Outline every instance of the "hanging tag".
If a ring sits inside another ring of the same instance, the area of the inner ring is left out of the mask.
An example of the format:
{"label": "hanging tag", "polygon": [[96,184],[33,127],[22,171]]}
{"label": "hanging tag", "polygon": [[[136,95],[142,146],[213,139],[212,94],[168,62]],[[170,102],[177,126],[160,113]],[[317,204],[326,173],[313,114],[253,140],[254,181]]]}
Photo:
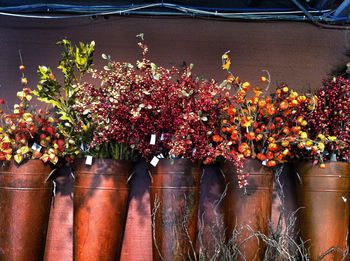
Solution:
{"label": "hanging tag", "polygon": [[330,161],[333,162],[337,162],[337,158],[335,153],[332,153],[330,157]]}
{"label": "hanging tag", "polygon": [[155,145],[156,141],[156,134],[152,134],[151,137],[150,141],[150,145]]}
{"label": "hanging tag", "polygon": [[90,151],[89,150],[89,149],[87,145],[82,143],[80,147],[81,151],[86,152]]}
{"label": "hanging tag", "polygon": [[34,143],[31,148],[32,150],[40,152],[40,151],[42,148],[42,146],[36,143]]}
{"label": "hanging tag", "polygon": [[91,155],[87,155],[89,156],[86,156],[86,160],[85,164],[88,165],[92,165],[92,161],[93,157]]}
{"label": "hanging tag", "polygon": [[192,152],[192,156],[194,156],[196,153],[196,148],[194,148]]}
{"label": "hanging tag", "polygon": [[156,167],[156,166],[158,163],[159,162],[159,158],[155,157],[154,156],[150,163],[152,166]]}
{"label": "hanging tag", "polygon": [[165,136],[162,132],[160,139],[162,142],[165,138]]}
{"label": "hanging tag", "polygon": [[264,160],[263,162],[262,160],[262,165],[265,166],[267,165],[268,160]]}

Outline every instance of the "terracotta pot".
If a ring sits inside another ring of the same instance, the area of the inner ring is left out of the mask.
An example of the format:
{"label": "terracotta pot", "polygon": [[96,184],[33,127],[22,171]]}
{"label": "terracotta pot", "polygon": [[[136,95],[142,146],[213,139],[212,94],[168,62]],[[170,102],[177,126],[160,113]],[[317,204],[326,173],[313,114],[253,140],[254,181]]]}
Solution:
{"label": "terracotta pot", "polygon": [[99,260],[107,261],[118,260],[121,252],[121,248],[127,210],[127,204],[129,189],[127,183],[128,176],[132,173],[133,165],[132,161],[118,161],[106,159],[95,159],[92,165],[86,165],[84,160],[78,161],[75,166],[74,204],[73,237],[73,249],[74,261],[101,261]]}
{"label": "terracotta pot", "polygon": [[190,160],[184,159],[168,160],[170,159],[161,159],[155,168],[151,167],[152,179],[150,190],[150,195],[152,216],[153,236],[153,260],[173,260],[171,261],[193,260],[195,255],[197,222],[198,221],[199,187],[201,174],[201,170],[198,164],[193,164]]}
{"label": "terracotta pot", "polygon": [[[226,229],[226,236],[229,241],[232,237],[232,233],[234,229],[242,230],[236,242],[239,246],[240,251],[246,260],[263,260],[265,248],[263,242],[255,237],[251,237],[253,231],[257,231],[268,234],[268,223],[271,217],[273,182],[273,177],[271,169],[263,166],[260,161],[249,159],[244,162],[244,172],[249,173],[248,182],[248,186],[246,187],[247,195],[244,195],[243,189],[239,188],[237,174],[233,163],[226,161],[222,163],[221,167],[226,177],[228,184],[226,197],[224,199],[224,217]],[[240,255],[237,260],[244,260]],[[246,229],[248,224],[252,231]]]}
{"label": "terracotta pot", "polygon": [[5,163],[0,169],[0,261],[34,261],[43,260],[45,247],[47,229],[49,217],[52,194],[52,189],[51,182],[45,182],[51,170],[50,166],[45,164],[39,160],[29,160],[19,166],[13,162]]}
{"label": "terracotta pot", "polygon": [[299,207],[303,207],[298,212],[298,216],[301,235],[304,240],[310,240],[311,260],[316,260],[322,254],[333,247],[338,249],[325,256],[322,260],[344,260],[342,258],[347,246],[347,239],[349,228],[349,214],[350,186],[350,164],[343,162],[326,163],[326,168],[322,169],[317,166],[313,166],[312,163],[296,163],[295,166],[298,173],[301,178],[301,182],[297,182],[297,195]]}

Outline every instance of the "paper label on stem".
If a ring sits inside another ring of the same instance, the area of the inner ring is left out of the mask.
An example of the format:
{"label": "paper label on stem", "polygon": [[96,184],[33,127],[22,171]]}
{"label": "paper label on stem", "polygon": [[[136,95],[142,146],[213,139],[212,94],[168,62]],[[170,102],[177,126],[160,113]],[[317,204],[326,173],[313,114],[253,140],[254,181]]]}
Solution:
{"label": "paper label on stem", "polygon": [[157,157],[153,157],[150,163],[152,166],[156,167],[157,163],[158,165],[159,159],[158,157]]}
{"label": "paper label on stem", "polygon": [[88,165],[92,165],[92,161],[93,157],[91,155],[87,155],[89,156],[86,156],[86,160],[85,164]]}
{"label": "paper label on stem", "polygon": [[40,151],[42,148],[42,146],[36,143],[34,143],[31,148],[32,150],[40,152]]}
{"label": "paper label on stem", "polygon": [[334,153],[332,153],[330,159],[331,162],[337,162],[337,155]]}
{"label": "paper label on stem", "polygon": [[151,136],[150,143],[151,145],[155,145],[156,141],[156,134],[152,134]]}

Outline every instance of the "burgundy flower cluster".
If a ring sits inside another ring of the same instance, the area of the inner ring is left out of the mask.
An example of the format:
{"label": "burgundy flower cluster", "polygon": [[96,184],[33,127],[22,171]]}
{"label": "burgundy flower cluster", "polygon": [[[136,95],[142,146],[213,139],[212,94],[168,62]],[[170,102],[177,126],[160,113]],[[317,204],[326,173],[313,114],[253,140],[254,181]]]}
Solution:
{"label": "burgundy flower cluster", "polygon": [[350,161],[350,81],[342,77],[337,77],[335,78],[323,81],[323,85],[316,94],[317,98],[317,104],[308,121],[308,133],[310,134],[310,138],[317,139],[329,137],[326,143],[325,152],[322,157],[327,160]]}
{"label": "burgundy flower cluster", "polygon": [[220,86],[214,81],[204,81],[194,77],[191,72],[192,66],[188,66],[182,70],[173,67],[169,68],[158,66],[147,58],[148,48],[144,43],[139,43],[143,53],[143,59],[134,64],[112,61],[109,56],[103,55],[108,61],[108,65],[100,72],[94,71],[93,76],[101,81],[101,86],[97,87],[88,83],[84,83],[77,88],[75,109],[78,117],[77,127],[90,133],[92,141],[90,145],[92,148],[108,142],[124,143],[130,148],[139,152],[144,157],[148,159],[158,155],[165,157],[174,157],[178,158],[185,157],[194,160],[205,160],[209,163],[216,158],[214,146],[211,140],[211,133],[218,125],[218,115],[223,105],[221,97]]}

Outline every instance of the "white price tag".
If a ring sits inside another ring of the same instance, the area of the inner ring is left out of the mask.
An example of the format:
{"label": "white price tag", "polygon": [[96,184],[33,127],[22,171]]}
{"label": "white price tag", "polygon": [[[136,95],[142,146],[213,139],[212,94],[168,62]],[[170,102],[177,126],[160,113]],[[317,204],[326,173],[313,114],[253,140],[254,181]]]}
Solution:
{"label": "white price tag", "polygon": [[152,134],[151,136],[150,143],[151,145],[155,145],[156,141],[156,134]]}
{"label": "white price tag", "polygon": [[334,153],[332,153],[330,159],[331,162],[337,162],[337,155]]}
{"label": "white price tag", "polygon": [[160,139],[162,141],[163,141],[165,137],[163,136],[165,136],[162,132]]}
{"label": "white price tag", "polygon": [[159,159],[158,157],[153,157],[153,158],[150,163],[152,166],[156,167],[157,163],[158,165]]}
{"label": "white price tag", "polygon": [[91,155],[87,155],[89,156],[86,156],[86,160],[85,164],[88,165],[92,165],[92,161],[93,157]]}
{"label": "white price tag", "polygon": [[161,153],[156,157],[160,159],[164,158],[163,154]]}
{"label": "white price tag", "polygon": [[262,160],[262,165],[265,166],[267,165],[268,160],[264,160],[263,162]]}
{"label": "white price tag", "polygon": [[40,152],[40,151],[42,148],[42,146],[36,143],[34,143],[31,148],[32,150]]}

